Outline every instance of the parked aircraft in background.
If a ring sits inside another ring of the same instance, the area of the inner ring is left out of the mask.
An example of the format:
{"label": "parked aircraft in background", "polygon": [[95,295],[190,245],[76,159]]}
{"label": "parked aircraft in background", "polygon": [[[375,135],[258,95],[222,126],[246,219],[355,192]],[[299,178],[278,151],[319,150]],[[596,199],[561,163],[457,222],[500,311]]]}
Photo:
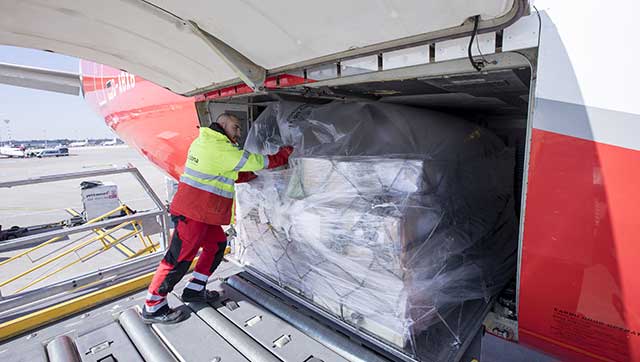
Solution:
{"label": "parked aircraft in background", "polygon": [[88,139],[83,140],[85,141],[78,141],[72,142],[67,146],[72,147],[84,147],[89,145],[89,143]]}
{"label": "parked aircraft in background", "polygon": [[114,138],[110,141],[105,141],[101,143],[101,145],[106,146],[112,146],[117,145],[117,140],[118,139]]}
{"label": "parked aircraft in background", "polygon": [[0,148],[0,156],[13,157],[23,157],[25,156],[25,152],[24,148],[21,147],[3,146],[1,147]]}

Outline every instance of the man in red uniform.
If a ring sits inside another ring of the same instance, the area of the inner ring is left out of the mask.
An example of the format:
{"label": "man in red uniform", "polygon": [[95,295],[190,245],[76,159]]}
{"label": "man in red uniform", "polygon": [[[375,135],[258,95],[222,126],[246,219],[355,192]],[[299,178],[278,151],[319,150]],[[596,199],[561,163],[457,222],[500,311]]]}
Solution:
{"label": "man in red uniform", "polygon": [[186,318],[187,314],[179,310],[172,310],[167,303],[166,296],[183,277],[187,272],[199,249],[202,250],[189,283],[184,288],[181,299],[185,302],[213,302],[220,296],[217,292],[206,289],[207,280],[222,261],[226,244],[226,236],[220,225],[227,225],[233,222],[234,186],[235,182],[245,182],[257,177],[253,172],[264,168],[275,168],[286,164],[293,148],[288,146],[283,147],[274,155],[264,156],[239,149],[237,142],[241,135],[241,125],[238,118],[230,114],[224,113],[209,127],[201,127],[199,136],[190,146],[184,172],[181,177],[179,185],[170,207],[170,212],[176,224],[169,247],[155,274],[149,287],[142,315],[143,320],[147,323],[175,323]]}

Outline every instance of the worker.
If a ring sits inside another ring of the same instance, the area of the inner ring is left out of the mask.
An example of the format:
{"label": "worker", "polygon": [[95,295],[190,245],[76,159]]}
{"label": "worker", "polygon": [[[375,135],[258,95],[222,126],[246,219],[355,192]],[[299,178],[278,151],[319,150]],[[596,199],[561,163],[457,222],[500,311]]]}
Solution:
{"label": "worker", "polygon": [[190,146],[184,171],[180,179],[177,191],[171,203],[170,210],[172,219],[176,223],[169,247],[159,265],[149,286],[141,318],[147,323],[176,323],[186,318],[188,314],[179,309],[171,309],[168,305],[166,297],[187,272],[199,249],[202,250],[190,280],[183,290],[181,298],[184,302],[213,302],[219,298],[219,293],[213,290],[207,290],[206,285],[209,277],[221,263],[227,243],[226,236],[221,226],[233,223],[234,195],[234,183],[239,182],[246,182],[256,177],[253,171],[285,165],[294,148],[283,145],[275,155],[265,156],[241,150],[238,146],[238,141],[241,136],[241,123],[237,117],[228,113],[223,113],[208,127],[201,127],[198,136]]}

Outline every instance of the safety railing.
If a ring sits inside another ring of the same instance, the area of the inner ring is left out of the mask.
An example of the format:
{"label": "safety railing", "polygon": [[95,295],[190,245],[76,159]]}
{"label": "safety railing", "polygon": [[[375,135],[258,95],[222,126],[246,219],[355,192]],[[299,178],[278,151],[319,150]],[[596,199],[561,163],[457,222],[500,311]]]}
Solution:
{"label": "safety railing", "polygon": [[[106,229],[93,229],[94,233],[99,236],[104,248],[106,249],[112,246],[115,247],[127,256],[127,258],[134,258],[147,253],[152,253],[158,250],[159,244],[152,241],[149,235],[143,234],[142,230],[138,230],[143,226],[138,222],[133,222],[131,225],[136,232],[132,236],[139,236],[143,246],[142,248],[135,252],[122,244],[125,239],[121,237],[119,238],[114,238],[110,233],[106,233]],[[113,211],[119,211],[123,212],[127,215],[131,215],[131,210],[126,205],[122,205]],[[78,217],[82,215],[72,208],[67,208],[66,210],[72,217]]]}
{"label": "safety railing", "polygon": [[[67,180],[128,173],[133,175],[156,206],[155,210],[150,210],[134,213],[124,204],[104,214],[87,221],[79,225],[23,237],[0,244],[0,252],[19,249],[21,245],[36,245],[26,250],[21,251],[5,260],[0,261],[0,268],[10,263],[15,263],[26,258],[33,262],[30,256],[34,252],[74,234],[85,232],[92,233],[76,239],[39,263],[0,282],[0,288],[29,276],[35,272],[51,266],[69,256],[77,255],[75,259],[61,266],[56,264],[54,270],[47,270],[41,275],[14,290],[14,294],[22,292],[80,263],[85,262],[112,248],[117,248],[126,255],[125,259],[111,267],[118,270],[118,264],[125,264],[127,260],[150,254],[167,246],[169,235],[169,219],[165,205],[155,193],[137,169],[130,165],[125,167],[46,176],[0,183],[0,188],[8,188]],[[144,224],[160,225],[161,242],[154,242],[144,231]],[[142,244],[139,250],[133,251],[122,243],[136,236]],[[95,243],[100,243],[100,248],[81,255],[82,250]],[[66,212],[75,217],[81,215],[75,210],[67,207]],[[86,285],[74,283],[68,285],[74,289],[81,288]],[[105,266],[96,265],[96,270]],[[0,275],[8,276],[3,271]],[[88,235],[94,235],[87,239]]]}

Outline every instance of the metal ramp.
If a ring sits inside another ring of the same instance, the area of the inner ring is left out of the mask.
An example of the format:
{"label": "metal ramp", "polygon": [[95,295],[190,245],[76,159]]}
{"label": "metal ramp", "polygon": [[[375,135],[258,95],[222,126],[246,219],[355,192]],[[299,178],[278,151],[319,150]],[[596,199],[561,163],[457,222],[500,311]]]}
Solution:
{"label": "metal ramp", "polygon": [[[337,348],[303,333],[303,328],[297,327],[274,314],[228,284],[217,280],[209,282],[209,288],[225,290],[220,301],[212,305],[197,303],[184,304],[175,294],[169,296],[169,304],[175,308],[183,308],[189,312],[189,318],[175,325],[143,324],[139,314],[146,292],[140,292],[101,306],[81,315],[76,315],[0,345],[0,359],[14,362],[23,361],[80,361],[84,362],[159,361],[165,362],[186,361],[227,362],[311,362],[386,361],[375,354],[373,360],[366,357],[372,353],[344,337],[343,346]],[[344,345],[350,345],[351,351],[345,354]],[[181,291],[183,285],[178,285],[177,292]],[[357,359],[349,358],[361,354]]]}
{"label": "metal ramp", "polygon": [[[175,308],[182,308],[189,314],[189,318],[175,325],[145,325],[139,315],[147,290],[137,291],[148,286],[161,254],[141,255],[155,250],[155,245],[148,239],[148,243],[140,253],[125,253],[129,257],[140,256],[135,259],[102,268],[29,291],[22,291],[49,277],[52,271],[21,287],[13,295],[0,297],[0,361],[24,362],[71,361],[95,362],[138,361],[285,362],[383,362],[387,360],[344,335],[334,331],[265,295],[257,286],[241,282],[237,274],[243,271],[242,267],[231,262],[223,262],[207,288],[225,290],[222,299],[213,304],[183,303],[176,294],[169,294],[169,304]],[[69,234],[91,232],[97,235],[82,243],[102,242],[105,247],[118,247],[122,239],[109,237],[109,230],[140,222],[144,226],[155,225],[163,236],[163,244],[167,243],[170,225],[164,205],[135,168],[127,167],[50,176],[0,183],[0,188],[27,185],[89,177],[130,173],[135,177],[154,202],[156,209],[130,215],[124,205],[87,222],[64,229],[26,236],[0,245],[0,249],[22,248],[26,242],[38,245],[7,260],[3,264],[18,259]],[[68,255],[77,255],[77,249],[72,248],[41,262],[0,284],[6,284]],[[111,220],[106,217],[121,211],[128,214]],[[185,278],[175,289],[179,294],[189,278]],[[63,270],[79,262],[74,260],[58,269]],[[67,213],[77,216],[77,211],[68,208]],[[78,256],[81,261],[90,257]]]}

